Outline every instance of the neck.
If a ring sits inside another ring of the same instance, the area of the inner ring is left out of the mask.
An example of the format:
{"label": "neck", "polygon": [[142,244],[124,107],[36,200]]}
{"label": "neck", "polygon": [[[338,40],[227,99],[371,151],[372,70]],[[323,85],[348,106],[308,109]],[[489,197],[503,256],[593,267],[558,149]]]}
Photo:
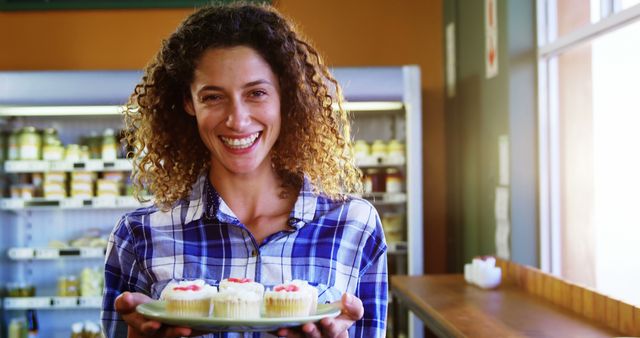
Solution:
{"label": "neck", "polygon": [[243,174],[231,173],[221,166],[213,165],[210,170],[209,175],[210,182],[223,199],[240,220],[253,217],[258,214],[269,213],[269,209],[273,207],[276,201],[280,200],[285,188],[282,187],[282,181],[267,161],[267,164],[260,167],[250,173]]}

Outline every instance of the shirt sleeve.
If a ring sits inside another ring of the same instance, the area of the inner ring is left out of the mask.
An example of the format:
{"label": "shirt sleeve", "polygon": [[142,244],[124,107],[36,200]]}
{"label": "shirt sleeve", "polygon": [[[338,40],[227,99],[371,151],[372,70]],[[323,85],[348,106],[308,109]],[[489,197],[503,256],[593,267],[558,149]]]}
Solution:
{"label": "shirt sleeve", "polygon": [[131,233],[127,216],[123,216],[115,227],[110,236],[106,253],[103,301],[101,317],[104,333],[106,338],[127,337],[127,325],[115,310],[114,301],[121,293],[126,291],[147,293],[144,286],[148,284],[145,276],[141,271],[136,258],[134,246],[134,238]]}
{"label": "shirt sleeve", "polygon": [[387,256],[387,248],[379,216],[373,209],[370,225],[374,230],[364,246],[361,264],[362,269],[355,295],[363,302],[364,310],[364,314],[362,319],[357,321],[349,330],[349,337],[365,337],[369,338],[386,336],[386,328],[388,301],[388,279]]}

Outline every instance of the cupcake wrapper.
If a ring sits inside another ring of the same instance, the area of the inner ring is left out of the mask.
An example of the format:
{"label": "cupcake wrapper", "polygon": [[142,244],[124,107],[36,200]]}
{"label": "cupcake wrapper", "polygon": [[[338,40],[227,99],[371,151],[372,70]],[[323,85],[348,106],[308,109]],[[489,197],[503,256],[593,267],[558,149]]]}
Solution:
{"label": "cupcake wrapper", "polygon": [[208,317],[211,313],[212,303],[210,299],[205,299],[201,300],[166,300],[166,309],[168,313],[179,316],[185,316]]}
{"label": "cupcake wrapper", "polygon": [[312,313],[311,308],[312,305],[309,299],[277,299],[269,298],[265,300],[265,317],[292,317],[307,316]]}
{"label": "cupcake wrapper", "polygon": [[257,301],[214,301],[214,308],[213,312],[215,317],[222,318],[230,318],[234,319],[245,318],[260,318],[261,301],[259,300]]}

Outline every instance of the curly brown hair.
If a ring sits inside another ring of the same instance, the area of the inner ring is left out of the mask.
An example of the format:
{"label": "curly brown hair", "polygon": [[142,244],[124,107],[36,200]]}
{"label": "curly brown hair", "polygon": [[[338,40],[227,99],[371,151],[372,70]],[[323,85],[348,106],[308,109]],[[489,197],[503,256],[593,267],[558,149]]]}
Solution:
{"label": "curly brown hair", "polygon": [[335,199],[344,199],[348,194],[361,192],[361,172],[354,163],[348,112],[343,107],[340,87],[322,61],[318,52],[302,38],[290,22],[269,5],[233,4],[206,7],[198,10],[187,18],[168,39],[164,40],[161,49],[146,67],[141,81],[135,88],[125,109],[125,138],[132,149],[128,154],[134,163],[132,178],[136,197],[140,198],[145,187],[153,194],[156,204],[165,209],[189,195],[193,185],[199,176],[209,169],[209,152],[199,136],[195,118],[186,113],[183,106],[184,98],[189,96],[189,89],[199,57],[208,49],[238,46],[247,46],[257,51],[266,61],[279,79],[282,101],[282,125],[281,132],[272,150],[273,167],[286,185],[293,187],[300,185],[305,174],[310,178],[316,191]]}

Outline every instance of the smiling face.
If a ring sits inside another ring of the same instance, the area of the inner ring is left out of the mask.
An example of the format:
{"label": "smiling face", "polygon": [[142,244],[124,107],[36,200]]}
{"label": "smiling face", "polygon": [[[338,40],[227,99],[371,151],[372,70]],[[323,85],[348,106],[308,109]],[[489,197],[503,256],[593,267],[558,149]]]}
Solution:
{"label": "smiling face", "polygon": [[281,125],[280,104],[280,91],[278,79],[267,62],[253,49],[244,46],[210,49],[204,52],[195,69],[193,82],[190,87],[190,96],[185,101],[185,111],[196,117],[200,136],[211,154],[211,166],[215,173],[246,174],[271,168],[270,152],[279,135]]}

